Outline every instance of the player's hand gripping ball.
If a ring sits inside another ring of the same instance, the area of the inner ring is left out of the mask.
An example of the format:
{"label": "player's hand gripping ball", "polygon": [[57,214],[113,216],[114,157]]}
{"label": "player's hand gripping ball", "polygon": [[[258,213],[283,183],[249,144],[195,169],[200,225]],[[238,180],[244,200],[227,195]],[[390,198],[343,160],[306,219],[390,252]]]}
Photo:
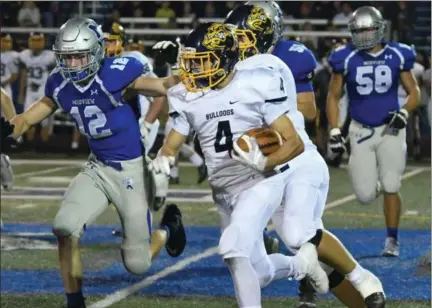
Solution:
{"label": "player's hand gripping ball", "polygon": [[250,151],[248,143],[246,138],[242,138],[246,135],[255,139],[256,139],[257,143],[259,147],[264,156],[268,156],[277,151],[283,143],[283,139],[280,134],[276,131],[270,128],[256,128],[248,131],[239,138],[236,142],[239,148],[245,152],[249,152]]}

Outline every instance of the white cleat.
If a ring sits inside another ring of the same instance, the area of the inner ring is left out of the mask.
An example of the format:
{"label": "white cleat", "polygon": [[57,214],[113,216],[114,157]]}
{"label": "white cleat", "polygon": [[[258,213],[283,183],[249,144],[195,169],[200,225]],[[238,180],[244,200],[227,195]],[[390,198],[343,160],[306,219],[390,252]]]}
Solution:
{"label": "white cleat", "polygon": [[391,237],[387,237],[385,241],[385,243],[384,248],[382,252],[382,256],[389,257],[399,257],[400,251],[399,242],[395,239]]}
{"label": "white cleat", "polygon": [[353,284],[354,286],[360,293],[365,300],[365,303],[368,308],[381,308],[385,307],[386,301],[385,293],[384,292],[383,287],[379,279],[371,272],[367,270],[364,270],[361,278],[359,283]]}
{"label": "white cleat", "polygon": [[327,275],[320,265],[318,258],[317,251],[315,245],[308,243],[302,245],[294,257],[298,262],[296,262],[299,273],[294,279],[299,280],[308,275],[310,282],[315,290],[319,293],[324,294],[329,291],[329,281]]}

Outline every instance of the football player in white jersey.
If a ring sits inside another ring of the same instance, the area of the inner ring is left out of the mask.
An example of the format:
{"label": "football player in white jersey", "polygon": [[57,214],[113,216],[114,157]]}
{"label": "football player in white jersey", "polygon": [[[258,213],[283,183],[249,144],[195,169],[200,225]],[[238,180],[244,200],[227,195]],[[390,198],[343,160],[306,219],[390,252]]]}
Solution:
{"label": "football player in white jersey", "polygon": [[[43,33],[31,33],[28,39],[28,49],[23,50],[19,55],[23,70],[21,73],[19,92],[19,103],[24,105],[24,110],[26,110],[44,94],[44,86],[53,67],[55,67],[56,62],[54,52],[50,50],[45,49],[45,38]],[[41,122],[41,132],[40,136],[43,143],[47,142],[51,133],[53,121],[53,116],[50,117]],[[28,142],[34,140],[35,130],[35,126],[26,133]]]}
{"label": "football player in white jersey", "polygon": [[[286,63],[272,61],[271,57],[262,55],[259,57],[251,57],[254,53],[267,51],[267,47],[271,49],[272,33],[275,33],[277,23],[266,10],[259,6],[245,5],[232,11],[225,23],[234,23],[239,26],[236,31],[238,37],[241,42],[240,45],[241,54],[247,59],[249,65],[252,65],[252,61],[263,66],[270,66],[278,68],[282,71]],[[352,284],[347,280],[344,279],[347,274],[351,273],[357,264],[351,255],[345,254],[342,258],[339,253],[325,255],[325,260],[330,260],[329,265],[338,263],[338,270],[334,270],[324,265],[329,275],[330,285],[331,290],[341,301],[349,306],[362,306],[367,295],[362,298],[358,291],[364,295],[365,293],[362,286],[355,288],[356,283]],[[281,238],[284,239],[287,233],[293,233],[292,229],[307,238],[311,233],[306,230],[311,227],[303,227],[306,225],[312,225],[316,219],[304,213],[301,215],[297,214],[294,222],[292,221],[293,212],[290,208],[290,200],[280,207],[272,219]],[[335,251],[345,248],[338,242],[333,242],[334,238],[329,232],[323,229],[322,223],[315,225],[317,230],[325,234],[320,244],[321,239],[316,238],[319,256],[323,257],[320,253],[323,247],[327,247],[331,245]],[[315,202],[313,198],[304,200],[294,199],[297,205],[301,204],[306,207],[312,208],[315,203],[319,204],[316,208],[324,207],[326,200]],[[301,297],[298,307],[310,307],[316,304],[309,302],[308,303]],[[300,104],[297,95],[297,107],[303,114],[305,105]],[[307,104],[314,106],[313,95],[312,94],[312,101]],[[300,289],[300,293],[304,292],[304,287]],[[313,111],[314,107],[305,109]],[[286,245],[292,249],[296,246]],[[298,174],[297,176],[302,179],[302,174]],[[285,238],[284,243],[289,242]],[[314,154],[319,155],[315,150]],[[372,280],[378,281],[375,277]],[[306,101],[300,99],[303,103]],[[304,122],[301,127],[304,128]],[[376,305],[374,303],[367,305]],[[254,38],[249,40],[246,38]]]}
{"label": "football player in white jersey", "polygon": [[4,90],[8,96],[12,98],[12,94],[11,85],[17,80],[18,76],[19,53],[13,50],[13,41],[11,35],[6,33],[2,33],[1,36],[0,47],[1,51],[0,58],[0,65],[1,86]]}
{"label": "football player in white jersey", "polygon": [[[153,146],[157,136],[160,124],[157,118],[166,103],[166,97],[162,96],[153,98],[139,95],[136,110],[139,115],[139,120],[145,148],[147,155]],[[124,51],[124,46],[126,42],[126,35],[123,27],[120,23],[115,22],[103,24],[102,30],[104,33],[105,41],[106,57],[126,56],[135,58],[144,65],[144,69],[143,73],[145,76],[156,77],[158,76],[154,74],[152,65],[147,57],[141,52],[137,50]]]}
{"label": "football player in white jersey", "polygon": [[[158,155],[150,166],[154,171],[169,174],[174,158],[191,129],[196,132],[204,154],[209,173],[209,181],[221,220],[222,235],[219,244],[220,253],[229,267],[234,284],[239,307],[261,307],[260,296],[260,287],[265,287],[272,281],[293,275],[297,279],[304,278],[295,261],[281,254],[266,255],[262,234],[263,229],[271,217],[284,243],[297,253],[295,257],[305,257],[313,266],[313,272],[309,273],[318,291],[325,291],[328,287],[328,280],[317,262],[317,255],[336,269],[354,285],[364,298],[367,307],[384,307],[385,297],[380,281],[371,273],[360,266],[333,235],[324,229],[321,220],[326,200],[329,181],[328,168],[304,130],[304,118],[297,108],[295,84],[292,73],[282,61],[272,55],[259,55],[240,61],[237,37],[232,26],[207,23],[200,26],[189,34],[180,56],[180,73],[182,82],[169,90],[170,115],[173,119],[173,128]],[[242,151],[234,141],[251,128],[269,126],[280,133],[285,141],[279,150],[265,158],[254,138],[243,137],[250,147],[248,152]]]}

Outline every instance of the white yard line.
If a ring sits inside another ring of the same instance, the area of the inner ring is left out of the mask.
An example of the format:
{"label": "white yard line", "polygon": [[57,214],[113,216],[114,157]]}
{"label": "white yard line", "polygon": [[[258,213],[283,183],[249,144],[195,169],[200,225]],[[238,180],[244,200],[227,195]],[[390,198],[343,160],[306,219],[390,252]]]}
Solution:
{"label": "white yard line", "polygon": [[[174,264],[155,274],[144,279],[143,280],[128,287],[115,292],[109,295],[102,300],[96,302],[89,306],[89,308],[103,308],[108,307],[120,301],[137,292],[143,288],[151,285],[171,274],[181,271],[193,263],[198,262],[205,258],[218,254],[218,247],[216,246],[206,249],[203,253],[196,254]],[[348,196],[332,201],[326,205],[326,209],[333,208],[339,206],[355,199],[355,195],[348,195]],[[412,171],[405,173],[402,178],[405,179],[412,177],[431,168],[419,168]],[[269,226],[268,230],[272,231],[275,227]]]}
{"label": "white yard line", "polygon": [[69,169],[75,168],[75,166],[70,166],[70,165],[68,166],[58,167],[41,170],[23,173],[20,173],[15,175],[15,179],[33,176],[35,175],[39,175],[52,173]]}

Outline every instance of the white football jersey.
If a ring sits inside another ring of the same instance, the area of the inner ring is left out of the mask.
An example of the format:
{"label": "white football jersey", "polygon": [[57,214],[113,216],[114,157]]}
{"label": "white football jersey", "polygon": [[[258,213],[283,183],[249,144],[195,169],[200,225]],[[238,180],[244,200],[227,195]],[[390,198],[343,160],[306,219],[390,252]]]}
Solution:
{"label": "white football jersey", "polygon": [[235,67],[236,72],[232,81],[225,87],[221,89],[207,90],[197,93],[188,93],[182,83],[168,89],[168,99],[170,107],[170,115],[173,120],[173,129],[182,134],[187,136],[192,128],[196,132],[204,155],[209,174],[208,180],[214,191],[225,193],[236,193],[251,186],[264,177],[261,173],[245,166],[230,157],[233,142],[250,129],[268,126],[281,115],[287,114],[300,134],[305,140],[309,139],[304,131],[304,120],[302,114],[297,110],[296,91],[293,75],[288,67],[279,59],[272,55],[257,55],[238,63]]}
{"label": "white football jersey", "polygon": [[[142,63],[144,67],[143,74],[143,75],[157,78],[156,74],[153,71],[153,67],[148,57],[137,51],[124,51],[122,55],[123,56],[128,57],[132,57],[136,59]],[[149,109],[150,105],[153,101],[153,97],[147,97],[142,95],[138,95],[140,106],[140,112],[143,117],[146,115]]]}
{"label": "white football jersey", "polygon": [[[413,74],[415,79],[417,80],[421,78],[422,78],[423,74],[425,69],[424,66],[419,63],[415,62],[413,67],[411,71]],[[400,100],[405,100],[407,96],[407,94],[401,82],[398,88],[398,95],[400,103],[402,101]]]}
{"label": "white football jersey", "polygon": [[39,92],[43,89],[49,75],[52,69],[56,65],[56,61],[54,52],[50,50],[44,50],[37,55],[34,55],[30,49],[24,49],[20,54],[20,61],[25,67],[28,71],[27,78],[27,91],[34,92]]}
{"label": "white football jersey", "polygon": [[15,51],[4,51],[6,52],[1,52],[0,56],[1,64],[1,68],[0,72],[1,78],[1,83],[2,85],[10,78],[12,74],[14,74],[18,73],[19,59],[19,53]]}

